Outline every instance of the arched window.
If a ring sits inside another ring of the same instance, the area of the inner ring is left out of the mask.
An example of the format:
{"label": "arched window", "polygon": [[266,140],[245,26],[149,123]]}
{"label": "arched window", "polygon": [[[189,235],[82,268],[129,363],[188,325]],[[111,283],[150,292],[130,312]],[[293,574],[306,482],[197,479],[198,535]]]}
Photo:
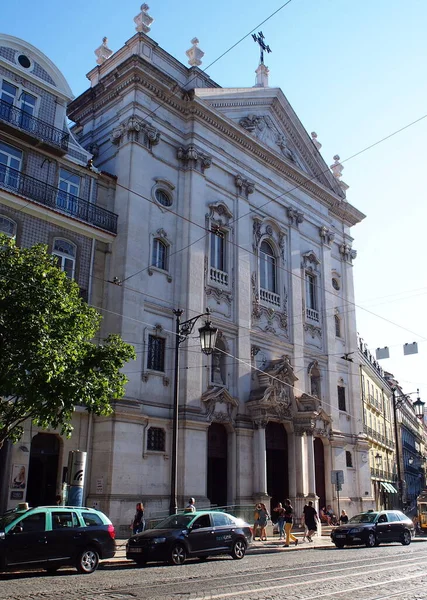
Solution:
{"label": "arched window", "polygon": [[276,260],[273,249],[269,243],[265,241],[263,241],[260,247],[260,288],[277,294]]}
{"label": "arched window", "polygon": [[57,258],[57,263],[59,268],[65,272],[68,278],[73,279],[75,274],[76,252],[76,246],[72,243],[66,240],[62,239],[55,239],[54,241],[52,254]]}
{"label": "arched window", "polygon": [[346,467],[351,468],[353,467],[352,455],[350,451],[346,451]]}
{"label": "arched window", "polygon": [[153,239],[152,258],[151,265],[159,269],[167,271],[168,269],[168,245],[158,238]]}
{"label": "arched window", "polygon": [[2,233],[10,237],[15,237],[16,235],[16,231],[17,227],[16,223],[12,220],[4,216],[0,215],[0,233]]}
{"label": "arched window", "polygon": [[335,322],[335,333],[336,337],[341,337],[341,321],[339,316],[337,315],[334,316]]}
{"label": "arched window", "polygon": [[227,356],[224,352],[226,349],[224,342],[218,338],[216,342],[216,348],[212,354],[211,371],[211,383],[217,385],[226,385],[226,360]]}

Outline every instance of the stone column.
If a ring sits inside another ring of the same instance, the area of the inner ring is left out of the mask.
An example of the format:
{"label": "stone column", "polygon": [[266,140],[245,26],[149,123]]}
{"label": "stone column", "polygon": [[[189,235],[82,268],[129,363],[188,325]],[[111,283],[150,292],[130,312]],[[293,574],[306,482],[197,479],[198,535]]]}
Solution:
{"label": "stone column", "polygon": [[236,503],[237,491],[236,487],[237,485],[237,446],[236,433],[234,430],[228,432],[228,474],[229,472],[227,491],[227,504],[231,504],[231,505]]}
{"label": "stone column", "polygon": [[305,502],[304,477],[303,467],[304,463],[304,439],[302,435],[294,432],[293,436],[294,442],[294,450],[295,462],[294,460],[296,490],[294,507],[295,515],[298,520],[301,518]]}
{"label": "stone column", "polygon": [[267,488],[266,441],[265,433],[266,425],[265,421],[260,423],[255,423],[255,433],[254,438],[255,442],[254,447],[254,494],[256,501],[260,501],[264,502],[268,499]]}
{"label": "stone column", "polygon": [[306,433],[307,445],[307,455],[308,477],[308,495],[311,497],[316,497],[315,467],[314,448],[313,437],[311,433]]}

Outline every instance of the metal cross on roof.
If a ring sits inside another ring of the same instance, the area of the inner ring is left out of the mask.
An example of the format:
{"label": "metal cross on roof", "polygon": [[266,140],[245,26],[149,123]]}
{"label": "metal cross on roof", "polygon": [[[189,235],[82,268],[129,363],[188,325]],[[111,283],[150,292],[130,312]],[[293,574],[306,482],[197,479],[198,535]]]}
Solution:
{"label": "metal cross on roof", "polygon": [[263,32],[259,30],[258,35],[254,34],[252,34],[253,39],[260,47],[260,64],[264,64],[264,50],[268,53],[272,52],[271,51],[270,47],[265,43],[264,38]]}

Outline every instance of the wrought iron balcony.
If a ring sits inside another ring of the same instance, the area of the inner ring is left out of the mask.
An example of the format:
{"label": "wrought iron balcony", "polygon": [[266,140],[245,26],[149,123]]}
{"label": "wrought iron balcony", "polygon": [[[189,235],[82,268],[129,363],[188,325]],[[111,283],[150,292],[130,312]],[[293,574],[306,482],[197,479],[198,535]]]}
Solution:
{"label": "wrought iron balcony", "polygon": [[61,154],[65,154],[68,149],[69,134],[55,127],[44,121],[39,119],[12,105],[0,99],[0,126],[5,124],[13,129],[16,135],[16,129],[22,134],[21,137],[30,137],[32,141],[39,142],[52,148]]}
{"label": "wrought iron balcony", "polygon": [[117,220],[118,216],[114,213],[80,198],[13,169],[0,164],[0,189],[4,189],[34,201],[69,216],[112,233],[117,233]]}

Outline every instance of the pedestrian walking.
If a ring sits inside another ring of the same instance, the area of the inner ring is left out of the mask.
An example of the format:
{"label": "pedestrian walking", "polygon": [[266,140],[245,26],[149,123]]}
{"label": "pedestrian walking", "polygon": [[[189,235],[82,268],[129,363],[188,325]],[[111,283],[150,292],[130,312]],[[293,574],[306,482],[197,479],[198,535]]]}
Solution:
{"label": "pedestrian walking", "polygon": [[293,524],[293,508],[289,499],[286,499],[284,504],[285,504],[284,508],[285,516],[285,530],[286,538],[285,542],[284,547],[289,547],[290,540],[294,542],[296,547],[298,544],[298,539],[291,532]]}
{"label": "pedestrian walking", "polygon": [[317,529],[317,525],[319,521],[319,518],[317,512],[313,506],[313,502],[309,500],[308,504],[304,508],[304,520],[308,530],[307,536],[306,536],[309,542],[312,542],[312,536],[316,533]]}
{"label": "pedestrian walking", "polygon": [[258,519],[260,531],[261,540],[263,541],[267,541],[266,528],[268,520],[270,516],[267,509],[265,504],[264,503],[260,503],[260,508],[258,512],[259,516]]}
{"label": "pedestrian walking", "polygon": [[261,509],[261,506],[258,502],[255,507],[254,514],[253,538],[254,542],[258,534],[261,540],[260,534],[259,515],[259,513]]}
{"label": "pedestrian walking", "polygon": [[185,509],[185,512],[196,512],[195,501],[195,499],[191,497],[188,501],[188,504]]}
{"label": "pedestrian walking", "polygon": [[284,536],[285,513],[285,511],[282,505],[283,504],[279,502],[277,506],[273,509],[277,514],[277,521],[279,536],[279,540],[282,540]]}
{"label": "pedestrian walking", "polygon": [[306,503],[303,508],[302,524],[304,527],[304,534],[302,540],[304,543],[306,540],[306,538],[309,530],[308,530],[305,519],[305,510],[308,505]]}
{"label": "pedestrian walking", "polygon": [[144,506],[142,502],[136,504],[136,512],[133,520],[131,526],[134,535],[135,534],[140,533],[144,531],[145,527],[144,512]]}

